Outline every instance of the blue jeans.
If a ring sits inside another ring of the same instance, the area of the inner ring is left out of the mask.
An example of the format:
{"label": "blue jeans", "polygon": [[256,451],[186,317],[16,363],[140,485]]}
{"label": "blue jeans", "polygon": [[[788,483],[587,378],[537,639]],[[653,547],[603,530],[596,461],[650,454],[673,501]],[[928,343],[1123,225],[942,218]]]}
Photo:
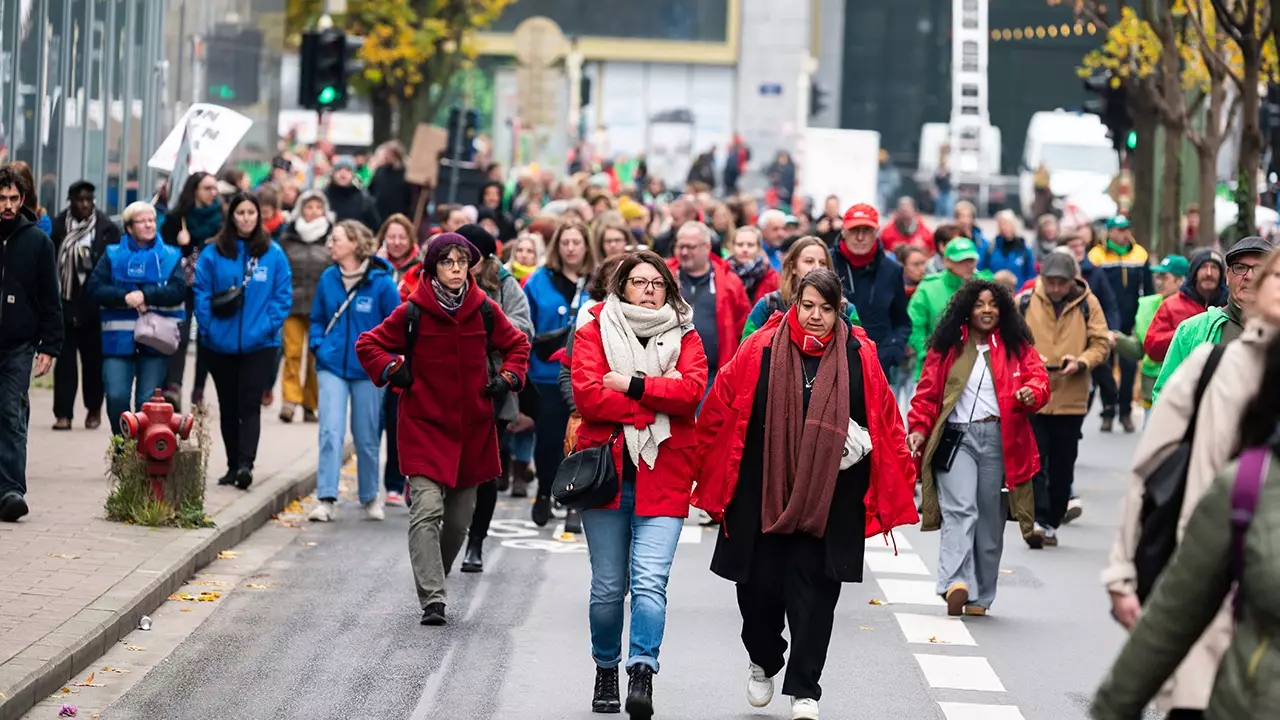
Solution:
{"label": "blue jeans", "polygon": [[120,416],[128,410],[140,411],[142,404],[148,401],[156,389],[164,387],[169,367],[168,356],[139,354],[131,356],[107,357],[103,359],[103,385],[105,393],[108,425],[113,433],[120,434]]}
{"label": "blue jeans", "polygon": [[530,430],[517,434],[507,434],[504,438],[503,444],[505,449],[509,450],[515,461],[528,463],[532,462],[535,443],[535,430]]}
{"label": "blue jeans", "polygon": [[317,374],[319,393],[319,456],[317,472],[317,498],[338,500],[339,482],[342,468],[342,451],[347,428],[348,399],[351,405],[350,426],[355,443],[357,458],[358,492],[360,503],[366,504],[375,500],[379,492],[379,464],[383,402],[383,390],[376,387],[369,379],[347,380],[322,369]]}
{"label": "blue jeans", "polygon": [[684,519],[673,517],[642,517],[635,514],[635,483],[623,483],[620,506],[618,510],[598,509],[582,511],[582,520],[587,539],[592,575],[589,608],[589,615],[593,660],[602,668],[616,668],[622,661],[621,644],[624,616],[624,601],[630,576],[631,610],[628,668],[641,664],[648,665],[655,673],[659,670],[658,656],[665,628],[667,582]]}

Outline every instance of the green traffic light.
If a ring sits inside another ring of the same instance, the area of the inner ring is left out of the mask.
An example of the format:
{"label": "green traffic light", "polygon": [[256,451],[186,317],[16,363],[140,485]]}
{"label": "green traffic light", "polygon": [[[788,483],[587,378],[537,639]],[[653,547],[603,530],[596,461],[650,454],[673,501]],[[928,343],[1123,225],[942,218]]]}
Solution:
{"label": "green traffic light", "polygon": [[1130,131],[1127,137],[1126,142],[1127,148],[1131,150],[1135,149],[1138,141],[1138,136],[1136,131]]}
{"label": "green traffic light", "polygon": [[323,105],[330,105],[338,99],[338,93],[337,89],[331,86],[326,86],[320,91],[318,98],[319,103]]}
{"label": "green traffic light", "polygon": [[229,85],[216,85],[209,88],[211,96],[226,100],[233,99],[237,96],[234,90]]}

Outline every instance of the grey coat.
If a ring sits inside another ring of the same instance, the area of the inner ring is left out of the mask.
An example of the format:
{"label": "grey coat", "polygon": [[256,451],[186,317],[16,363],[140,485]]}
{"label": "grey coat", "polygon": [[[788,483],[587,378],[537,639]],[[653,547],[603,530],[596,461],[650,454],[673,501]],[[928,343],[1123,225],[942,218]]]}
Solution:
{"label": "grey coat", "polygon": [[[515,328],[531,339],[533,332],[531,314],[527,298],[516,278],[504,269],[500,273],[499,287],[497,294],[490,294],[490,298],[495,301]],[[511,422],[517,418],[519,411],[518,393],[512,392],[507,395],[497,413],[498,419]],[[501,353],[495,351],[489,354],[488,362],[491,375],[497,373],[502,363]]]}

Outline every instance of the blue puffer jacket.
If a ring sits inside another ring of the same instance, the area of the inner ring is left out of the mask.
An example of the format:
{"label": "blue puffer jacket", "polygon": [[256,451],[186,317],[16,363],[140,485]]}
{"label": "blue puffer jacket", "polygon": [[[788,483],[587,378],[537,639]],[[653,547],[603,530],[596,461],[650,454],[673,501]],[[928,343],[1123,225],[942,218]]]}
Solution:
{"label": "blue puffer jacket", "polygon": [[[213,246],[205,248],[197,261],[193,288],[195,315],[203,348],[222,354],[242,354],[281,346],[281,328],[292,307],[292,275],[287,258],[279,245],[274,241],[260,258],[248,258],[244,241],[236,240],[236,257],[227,258]],[[240,310],[230,318],[217,318],[212,313],[211,303],[213,295],[244,284],[244,301]]]}
{"label": "blue puffer jacket", "polygon": [[1025,283],[1038,275],[1034,255],[1023,239],[1017,238],[1012,239],[996,236],[983,253],[978,269],[988,271],[993,274],[1003,270],[1011,272],[1016,278],[1015,287],[1021,288]]}
{"label": "blue puffer jacket", "polygon": [[553,282],[554,271],[541,266],[529,276],[523,289],[528,300],[533,327],[533,351],[531,355],[528,376],[529,382],[554,385],[558,382],[560,363],[544,361],[538,355],[538,336],[564,328],[571,327],[576,318],[577,308],[589,300],[585,282],[577,305],[566,301],[564,296]]}
{"label": "blue puffer jacket", "polygon": [[[391,265],[383,258],[371,257],[365,276],[356,287],[351,301],[338,319],[333,323],[334,316],[346,301],[348,293],[343,283],[341,267],[332,264],[321,274],[310,313],[309,348],[316,359],[318,370],[331,373],[349,381],[362,379],[368,382],[368,376],[357,358],[355,347],[359,335],[380,325],[400,304],[399,292],[392,273]],[[332,321],[332,328],[326,335],[325,331]]]}
{"label": "blue puffer jacket", "polygon": [[100,316],[103,354],[108,357],[128,357],[136,354],[153,355],[157,352],[147,347],[137,347],[134,342],[134,332],[139,315],[138,311],[130,308],[125,300],[127,293],[141,289],[149,312],[181,320],[185,318],[184,304],[186,284],[179,250],[164,243],[158,237],[146,247],[142,247],[130,236],[126,235],[116,244],[108,247],[87,282],[86,293],[101,306]]}

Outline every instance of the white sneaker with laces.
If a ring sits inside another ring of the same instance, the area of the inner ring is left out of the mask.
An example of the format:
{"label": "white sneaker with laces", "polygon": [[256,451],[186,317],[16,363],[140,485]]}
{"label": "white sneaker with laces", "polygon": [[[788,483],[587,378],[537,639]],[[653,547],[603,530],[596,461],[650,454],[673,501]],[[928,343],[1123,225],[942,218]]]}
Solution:
{"label": "white sneaker with laces", "polygon": [[749,703],[752,707],[761,708],[766,706],[771,702],[774,692],[773,678],[767,677],[763,668],[753,663],[749,663],[749,674],[747,693]]}
{"label": "white sneaker with laces", "polygon": [[816,700],[804,698],[792,698],[792,720],[820,720],[819,715],[819,706]]}
{"label": "white sneaker with laces", "polygon": [[1070,498],[1067,511],[1062,521],[1063,524],[1067,524],[1081,517],[1083,510],[1082,504],[1079,498]]}
{"label": "white sneaker with laces", "polygon": [[312,510],[308,516],[309,521],[324,522],[331,522],[336,516],[337,512],[335,503],[327,501],[320,501]]}
{"label": "white sneaker with laces", "polygon": [[382,521],[386,518],[382,502],[378,498],[363,506],[367,520],[378,521]]}

